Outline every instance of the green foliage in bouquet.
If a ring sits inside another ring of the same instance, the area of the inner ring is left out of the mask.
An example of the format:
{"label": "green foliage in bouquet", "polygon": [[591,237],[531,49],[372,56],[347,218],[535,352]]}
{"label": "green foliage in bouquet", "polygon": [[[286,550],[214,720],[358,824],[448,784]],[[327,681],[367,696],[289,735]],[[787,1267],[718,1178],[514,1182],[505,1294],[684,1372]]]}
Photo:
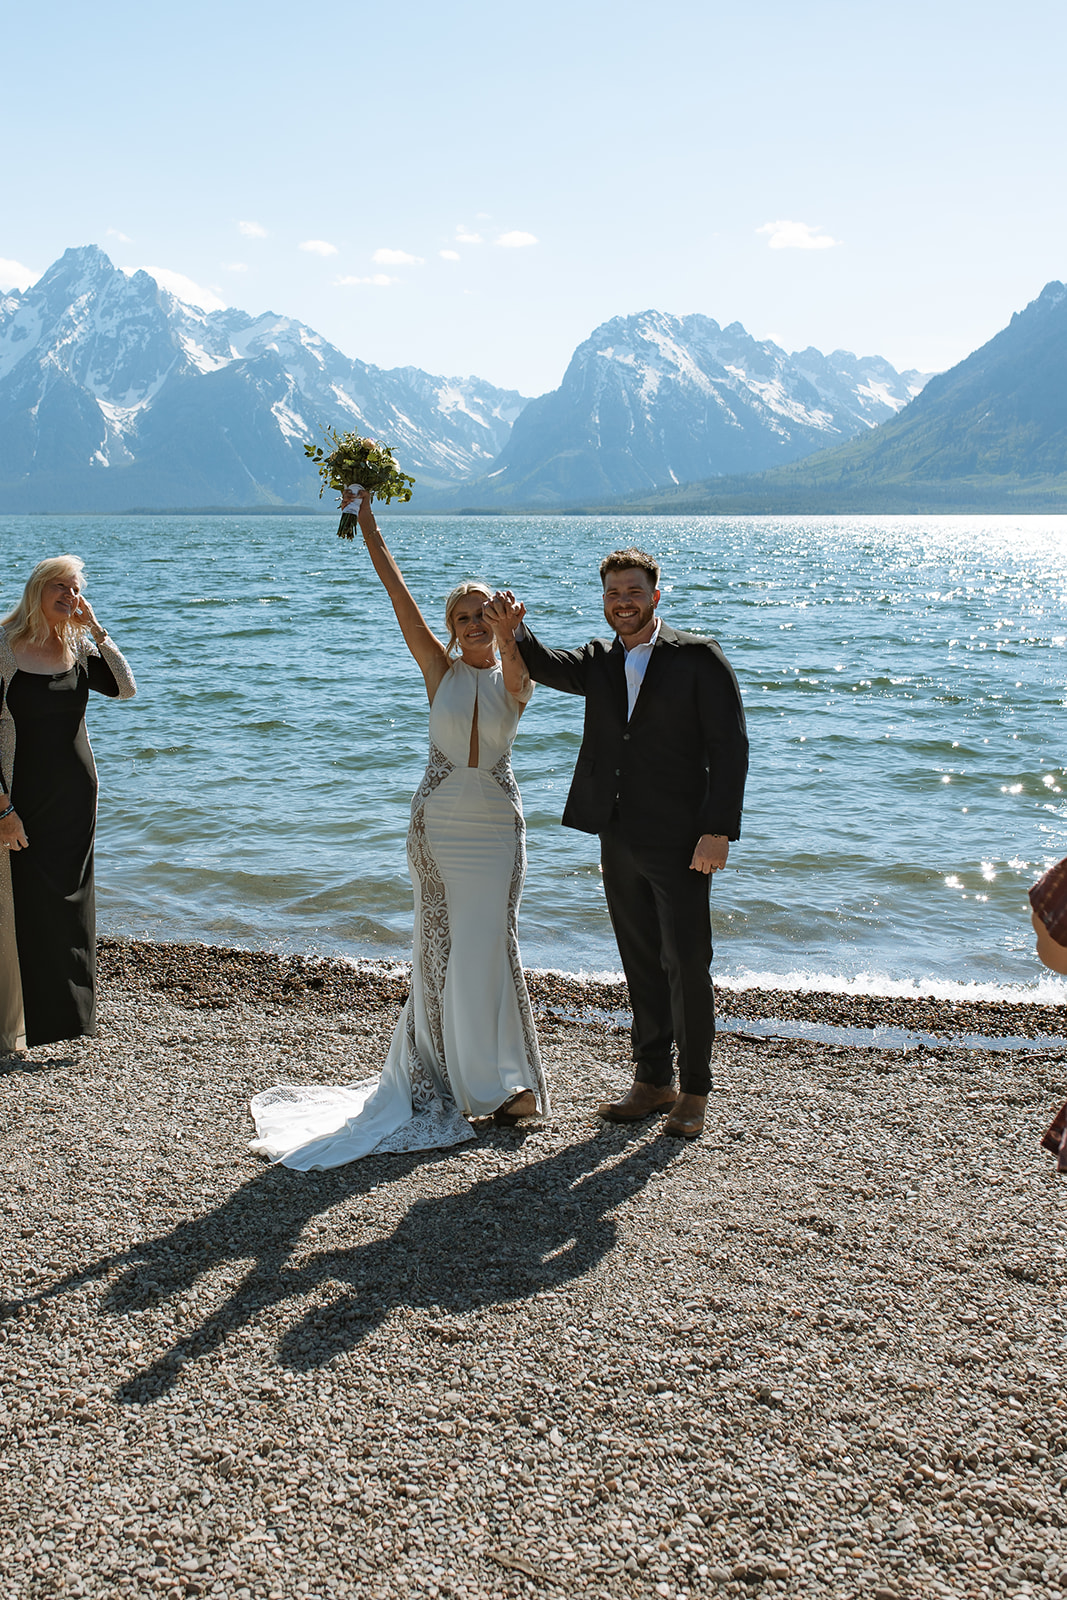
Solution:
{"label": "green foliage in bouquet", "polygon": [[[341,493],[351,484],[359,484],[377,498],[387,502],[394,500],[410,501],[415,479],[399,471],[390,447],[352,433],[339,434],[332,428],[326,431],[326,445],[333,444],[333,449],[311,444],[304,445],[305,455],[316,464],[322,481],[319,493],[320,499],[328,487]],[[357,527],[356,517],[351,512],[344,512],[337,532],[340,537],[353,538]]]}

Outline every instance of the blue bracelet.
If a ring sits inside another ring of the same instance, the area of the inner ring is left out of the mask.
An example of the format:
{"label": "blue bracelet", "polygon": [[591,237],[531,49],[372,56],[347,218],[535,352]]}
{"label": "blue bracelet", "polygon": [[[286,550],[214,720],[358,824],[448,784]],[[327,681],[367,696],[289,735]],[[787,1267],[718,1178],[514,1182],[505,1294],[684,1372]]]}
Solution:
{"label": "blue bracelet", "polygon": [[14,804],[10,804],[5,810],[0,811],[0,820],[2,820],[13,813],[15,810]]}

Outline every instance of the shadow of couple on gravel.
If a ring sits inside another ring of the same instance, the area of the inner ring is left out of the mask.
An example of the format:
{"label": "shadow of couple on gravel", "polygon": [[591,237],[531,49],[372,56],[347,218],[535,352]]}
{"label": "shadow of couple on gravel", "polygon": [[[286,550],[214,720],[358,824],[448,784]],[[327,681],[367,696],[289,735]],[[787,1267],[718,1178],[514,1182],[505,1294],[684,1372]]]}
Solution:
{"label": "shadow of couple on gravel", "polygon": [[[266,1317],[279,1318],[293,1301],[300,1318],[279,1337],[278,1364],[291,1370],[309,1371],[354,1348],[397,1307],[423,1307],[449,1316],[528,1298],[589,1273],[615,1245],[618,1227],[611,1213],[670,1165],[680,1151],[674,1140],[641,1138],[642,1128],[610,1141],[595,1135],[582,1143],[482,1179],[460,1193],[423,1196],[410,1205],[390,1235],[291,1259],[307,1228],[321,1215],[353,1199],[402,1196],[404,1181],[420,1168],[454,1152],[430,1152],[373,1159],[330,1171],[304,1174],[276,1166],[245,1184],[218,1207],[167,1232],[97,1261],[22,1303],[41,1303],[124,1267],[103,1298],[103,1309],[117,1314],[159,1306],[195,1291],[202,1276],[228,1263],[251,1263],[239,1282],[194,1328],[187,1327],[194,1308],[178,1305],[175,1320],[187,1323],[173,1344],[114,1391],[117,1401],[147,1403],[174,1387],[183,1367],[223,1345],[243,1326]],[[500,1157],[515,1156],[514,1143],[499,1140]],[[491,1135],[480,1148],[491,1151],[498,1140]],[[316,1292],[326,1288],[334,1297],[325,1301]]]}

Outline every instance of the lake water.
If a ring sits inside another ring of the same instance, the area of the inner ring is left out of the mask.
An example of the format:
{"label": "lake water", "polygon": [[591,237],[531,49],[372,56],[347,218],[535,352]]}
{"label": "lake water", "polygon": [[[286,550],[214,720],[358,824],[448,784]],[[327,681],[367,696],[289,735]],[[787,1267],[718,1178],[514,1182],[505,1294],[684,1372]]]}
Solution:
{"label": "lake water", "polygon": [[[739,983],[1065,996],[1035,963],[1025,890],[1045,865],[1067,852],[1067,518],[568,518],[389,518],[382,527],[431,625],[441,626],[442,596],[463,575],[514,587],[545,642],[572,646],[604,631],[596,569],[603,552],[636,540],[663,562],[661,614],[675,625],[717,637],[737,671],[748,710],[752,755],[743,837],[713,887],[717,974]],[[8,610],[36,558],[69,550],[86,559],[89,596],[137,673],[140,696],[123,705],[92,699],[89,728],[102,777],[96,882],[102,932],[405,960],[410,946],[411,900],[404,847],[409,802],[426,758],[425,692],[362,547],[336,540],[334,517],[0,517]],[[514,760],[528,819],[530,865],[519,932],[527,965],[593,973],[619,968],[599,883],[596,841],[558,826],[581,731],[581,702],[540,688],[521,725]]]}

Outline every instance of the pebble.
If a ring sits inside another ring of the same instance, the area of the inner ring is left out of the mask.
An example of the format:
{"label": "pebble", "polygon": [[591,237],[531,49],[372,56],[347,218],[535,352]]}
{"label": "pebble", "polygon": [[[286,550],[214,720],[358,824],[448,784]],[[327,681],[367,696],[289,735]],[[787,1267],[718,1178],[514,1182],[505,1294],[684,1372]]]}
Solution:
{"label": "pebble", "polygon": [[451,1151],[374,1158],[321,1175],[267,1167],[248,1153],[247,1098],[274,1081],[349,1081],[379,1067],[408,981],[404,968],[215,949],[103,941],[100,1036],[0,1063],[0,1514],[0,1595],[132,1597],[495,1597],[773,1595],[855,1597],[1067,1595],[1067,1257],[1062,1247],[1066,1191],[1036,1141],[1067,1088],[1067,1054],[950,1050],[954,1032],[1065,1037],[1058,1008],[976,1008],[862,997],[726,994],[751,1017],[808,1015],[838,1025],[922,1028],[947,1046],[906,1052],[723,1035],[705,1137],[692,1145],[597,1121],[595,1104],[629,1082],[619,991],[546,972],[530,979],[557,1108],[552,1116]]}

